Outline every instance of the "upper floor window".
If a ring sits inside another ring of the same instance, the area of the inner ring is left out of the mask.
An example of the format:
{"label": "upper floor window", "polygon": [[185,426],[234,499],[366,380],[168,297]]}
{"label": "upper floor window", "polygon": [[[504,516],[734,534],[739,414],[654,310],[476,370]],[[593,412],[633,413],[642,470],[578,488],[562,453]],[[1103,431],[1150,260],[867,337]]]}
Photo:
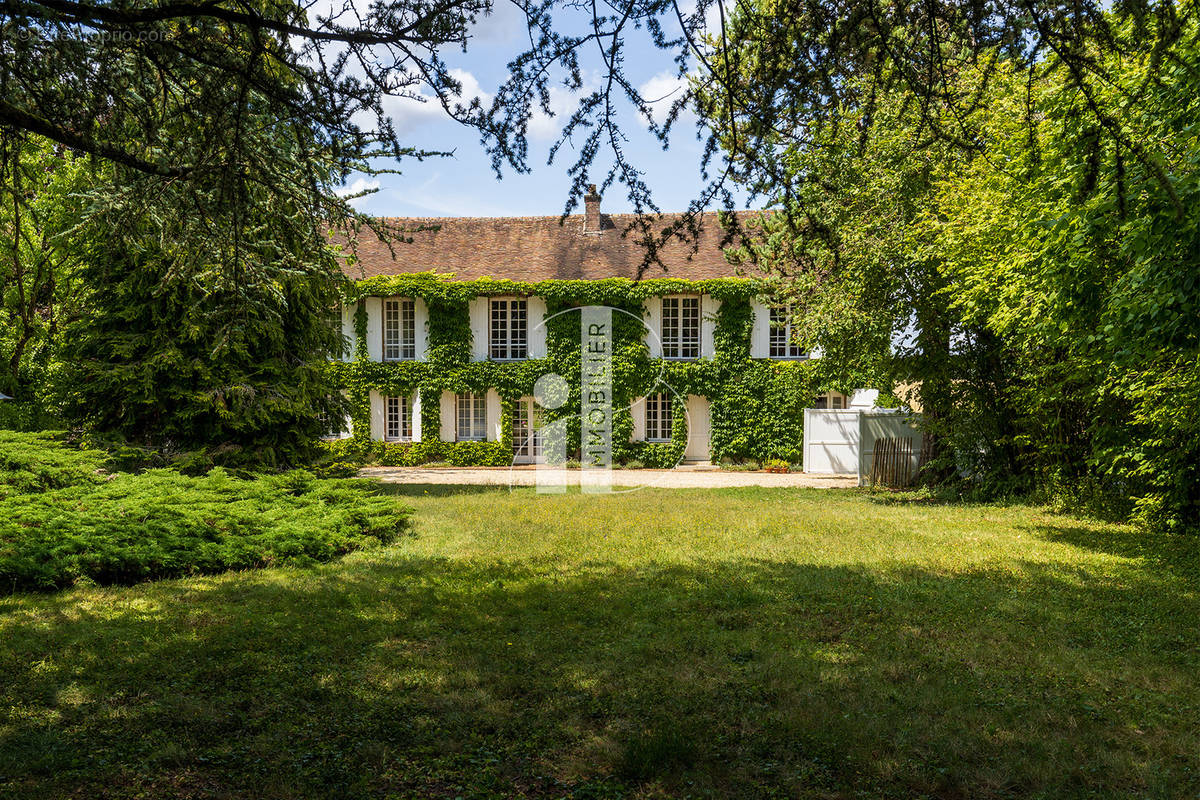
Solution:
{"label": "upper floor window", "polygon": [[384,319],[383,324],[383,359],[387,361],[416,359],[415,303],[412,299],[384,299],[383,306]]}
{"label": "upper floor window", "polygon": [[486,414],[485,395],[468,393],[456,395],[457,410],[456,441],[484,441],[486,437]]}
{"label": "upper floor window", "polygon": [[700,356],[700,297],[665,297],[661,299],[661,336],[663,357],[670,359],[694,359]]}
{"label": "upper floor window", "polygon": [[647,441],[668,442],[672,440],[673,414],[671,395],[664,393],[648,395],[645,401],[645,436]]}
{"label": "upper floor window", "polygon": [[527,301],[523,299],[491,299],[490,304],[490,324],[489,355],[491,359],[504,360],[524,359],[528,357],[528,320]]}
{"label": "upper floor window", "polygon": [[384,398],[385,418],[384,437],[385,441],[412,441],[412,422],[411,405],[408,396],[389,396]]}
{"label": "upper floor window", "polygon": [[801,358],[807,358],[807,352],[797,344],[794,337],[795,333],[793,326],[793,310],[791,306],[772,306],[769,311],[769,357],[778,359]]}

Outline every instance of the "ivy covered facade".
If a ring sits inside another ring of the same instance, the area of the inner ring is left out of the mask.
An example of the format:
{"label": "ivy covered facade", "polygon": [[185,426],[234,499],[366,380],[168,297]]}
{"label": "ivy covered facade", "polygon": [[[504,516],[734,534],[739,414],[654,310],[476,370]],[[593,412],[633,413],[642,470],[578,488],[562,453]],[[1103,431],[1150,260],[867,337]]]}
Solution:
{"label": "ivy covered facade", "polygon": [[[350,406],[349,420],[339,427],[337,448],[370,454],[382,464],[405,465],[442,461],[457,465],[503,465],[535,459],[539,428],[554,421],[566,421],[568,454],[578,454],[581,371],[580,315],[571,310],[590,305],[612,307],[613,461],[666,468],[684,461],[767,459],[802,460],[804,410],[816,404],[843,405],[848,387],[835,385],[821,370],[821,359],[810,359],[787,338],[786,312],[771,310],[763,281],[728,275],[734,270],[710,253],[707,262],[681,257],[670,272],[687,276],[636,280],[616,273],[632,269],[630,258],[614,258],[619,232],[595,223],[558,231],[543,226],[544,236],[527,229],[544,218],[525,218],[526,230],[499,229],[503,219],[478,232],[476,221],[454,241],[447,236],[407,252],[402,244],[386,258],[377,257],[374,275],[359,275],[340,313],[346,350],[331,366]],[[470,275],[488,269],[502,273],[495,250],[505,244],[504,236],[554,251],[560,261],[547,260],[548,268],[524,259],[524,272],[578,275],[574,277],[521,280]],[[566,378],[570,397],[558,408],[542,409],[534,399],[535,382],[551,373]],[[431,222],[454,233],[456,220]],[[480,252],[464,255],[475,240]],[[432,261],[437,270],[420,270]]]}

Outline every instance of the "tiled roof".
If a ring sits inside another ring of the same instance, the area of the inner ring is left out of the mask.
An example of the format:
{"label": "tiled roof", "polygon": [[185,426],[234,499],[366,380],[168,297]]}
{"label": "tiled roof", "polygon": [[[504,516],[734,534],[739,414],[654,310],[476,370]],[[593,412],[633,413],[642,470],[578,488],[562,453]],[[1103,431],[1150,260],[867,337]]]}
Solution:
{"label": "tiled roof", "polygon": [[[382,221],[412,237],[413,243],[393,242],[394,256],[386,243],[365,228],[358,235],[357,261],[345,268],[352,279],[420,272],[453,273],[456,279],[467,280],[489,277],[531,282],[554,279],[599,279],[609,277],[636,278],[645,253],[635,230],[621,236],[635,216],[630,214],[603,214],[600,232],[584,232],[584,215],[572,215],[560,223],[560,217],[456,218],[388,218]],[[652,264],[640,277],[671,277],[695,280],[733,276],[735,272],[720,247],[723,231],[715,212],[702,214],[699,248],[694,251],[691,242],[673,241],[659,252],[666,271]],[[655,230],[663,229],[678,217],[668,216],[656,224]]]}

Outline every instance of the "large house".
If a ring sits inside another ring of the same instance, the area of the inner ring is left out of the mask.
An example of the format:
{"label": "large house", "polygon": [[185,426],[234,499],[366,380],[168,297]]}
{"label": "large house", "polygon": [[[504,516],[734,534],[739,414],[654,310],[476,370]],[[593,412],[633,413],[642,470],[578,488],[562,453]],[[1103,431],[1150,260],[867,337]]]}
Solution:
{"label": "large house", "polygon": [[[643,324],[616,324],[617,348],[614,357],[614,456],[619,460],[669,467],[680,460],[800,458],[804,407],[844,408],[850,397],[823,384],[818,364],[792,340],[790,310],[772,305],[761,281],[737,276],[721,248],[722,231],[715,214],[704,215],[698,249],[687,243],[669,244],[660,255],[665,269],[650,267],[647,279],[637,280],[644,253],[634,236],[623,235],[631,216],[603,214],[594,191],[585,198],[585,214],[567,217],[388,219],[387,223],[405,232],[412,242],[390,245],[362,234],[345,269],[358,288],[342,309],[341,324],[347,346],[338,368],[354,412],[338,434],[378,448],[401,463],[429,460],[496,464],[537,458],[539,420],[578,412],[579,322],[560,312],[581,305],[609,305],[642,318]],[[575,388],[575,401],[552,413],[537,407],[532,385],[546,373],[562,374]],[[580,446],[576,424],[573,450]]]}

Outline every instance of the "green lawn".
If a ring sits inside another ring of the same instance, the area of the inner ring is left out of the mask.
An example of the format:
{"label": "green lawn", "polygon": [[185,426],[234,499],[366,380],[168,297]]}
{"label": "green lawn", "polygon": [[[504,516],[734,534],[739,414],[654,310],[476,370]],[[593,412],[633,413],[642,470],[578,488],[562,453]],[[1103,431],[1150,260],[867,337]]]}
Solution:
{"label": "green lawn", "polygon": [[858,493],[759,489],[648,491],[628,495],[547,497],[474,487],[413,489],[415,537],[327,565],[0,599],[0,795],[19,797],[581,797],[1195,797],[1200,789],[1200,554],[1194,542],[1061,517],[1027,507],[884,505]]}

